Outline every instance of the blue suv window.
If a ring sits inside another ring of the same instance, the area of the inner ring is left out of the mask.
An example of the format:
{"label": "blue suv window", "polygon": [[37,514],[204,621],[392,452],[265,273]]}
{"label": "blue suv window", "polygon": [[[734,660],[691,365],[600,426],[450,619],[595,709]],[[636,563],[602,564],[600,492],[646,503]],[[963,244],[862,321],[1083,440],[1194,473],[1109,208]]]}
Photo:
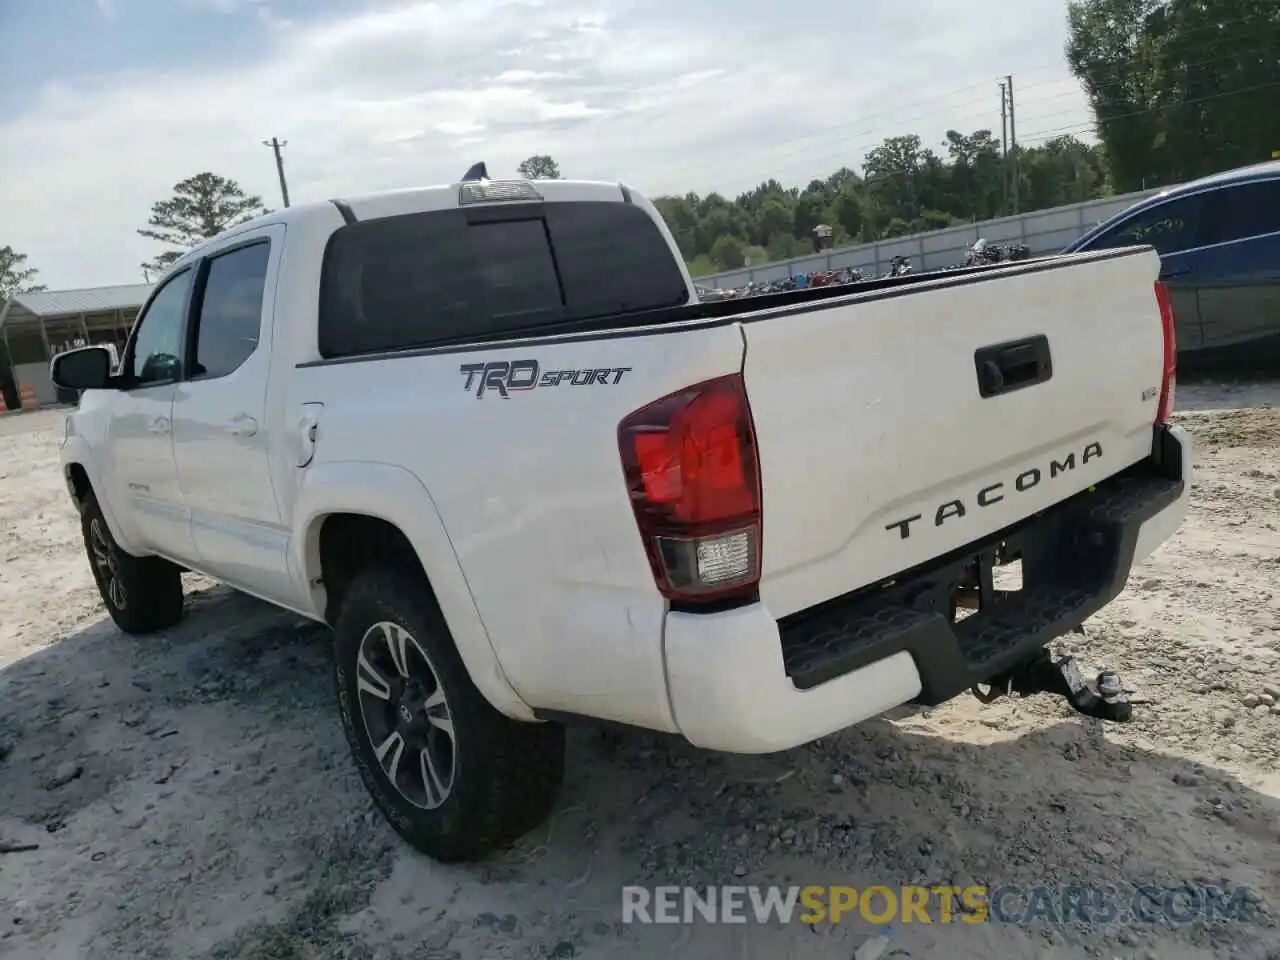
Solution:
{"label": "blue suv window", "polygon": [[1212,243],[1223,243],[1271,233],[1280,232],[1280,179],[1243,183],[1231,186],[1218,192],[1215,197],[1217,209],[1213,218],[1215,222],[1205,242]]}
{"label": "blue suv window", "polygon": [[1161,203],[1131,217],[1086,245],[1086,249],[1097,250],[1136,245],[1151,245],[1162,255],[1178,252],[1197,245],[1205,195],[1197,194]]}
{"label": "blue suv window", "polygon": [[1156,253],[1174,253],[1196,246],[1204,203],[1204,195],[1198,192],[1195,196],[1175,198],[1136,214],[1085,245],[1085,250],[1110,250],[1115,247],[1131,247],[1147,243],[1156,248]]}

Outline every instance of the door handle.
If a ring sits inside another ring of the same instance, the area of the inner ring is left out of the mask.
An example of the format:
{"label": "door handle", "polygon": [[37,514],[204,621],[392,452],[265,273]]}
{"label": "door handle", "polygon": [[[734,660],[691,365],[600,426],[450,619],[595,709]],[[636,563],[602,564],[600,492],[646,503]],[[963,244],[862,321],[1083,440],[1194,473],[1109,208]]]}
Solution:
{"label": "door handle", "polygon": [[163,435],[168,433],[170,428],[170,422],[168,418],[164,417],[156,417],[151,420],[148,426],[149,432],[159,435]]}
{"label": "door handle", "polygon": [[302,405],[303,415],[299,424],[299,444],[297,464],[299,468],[305,468],[311,463],[315,455],[318,432],[320,411],[324,408],[322,403],[307,403]]}
{"label": "door handle", "polygon": [[975,350],[974,358],[980,396],[987,398],[1046,382],[1052,377],[1052,361],[1049,343],[1045,335],[1036,335],[1022,340],[995,344]]}
{"label": "door handle", "polygon": [[228,423],[225,428],[227,432],[235,436],[253,436],[257,433],[258,425],[255,419],[247,415],[241,414]]}

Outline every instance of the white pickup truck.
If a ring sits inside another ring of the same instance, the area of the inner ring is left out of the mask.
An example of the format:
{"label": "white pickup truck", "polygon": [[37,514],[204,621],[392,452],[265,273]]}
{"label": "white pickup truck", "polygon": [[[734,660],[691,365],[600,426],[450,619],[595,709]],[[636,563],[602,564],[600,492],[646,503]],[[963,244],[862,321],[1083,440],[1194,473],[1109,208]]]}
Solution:
{"label": "white pickup truck", "polygon": [[[107,611],[125,633],[165,630],[183,616],[182,572],[195,570],[333,628],[338,710],[360,772],[378,807],[407,842],[443,861],[476,857],[533,827],[551,808],[564,768],[564,722],[584,716],[676,734],[701,747],[743,753],[783,751],[905,704],[938,704],[971,689],[981,695],[1059,693],[1088,714],[1124,720],[1128,706],[1110,674],[1095,686],[1044,648],[1117,596],[1133,564],[1171,535],[1185,513],[1191,472],[1188,436],[1168,422],[1174,387],[1173,319],[1155,251],[1142,247],[701,304],[670,234],[650,202],[620,183],[480,180],[283,209],[228,231],[180,259],[148,298],[117,367],[108,348],[89,346],[53,360],[54,381],[84,394],[67,421],[61,460]],[[1020,563],[1021,583],[998,590],[996,570]]]}

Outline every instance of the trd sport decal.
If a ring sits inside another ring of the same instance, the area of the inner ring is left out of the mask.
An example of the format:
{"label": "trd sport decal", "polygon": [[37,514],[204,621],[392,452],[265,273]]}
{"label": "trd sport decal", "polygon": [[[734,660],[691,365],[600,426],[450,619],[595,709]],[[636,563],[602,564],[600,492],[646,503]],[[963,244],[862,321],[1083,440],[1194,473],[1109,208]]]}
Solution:
{"label": "trd sport decal", "polygon": [[465,378],[464,389],[474,393],[479,398],[489,391],[495,391],[503,398],[510,398],[510,392],[522,392],[544,387],[606,385],[617,384],[630,368],[611,368],[556,370],[541,372],[538,361],[528,360],[460,364],[460,372]]}

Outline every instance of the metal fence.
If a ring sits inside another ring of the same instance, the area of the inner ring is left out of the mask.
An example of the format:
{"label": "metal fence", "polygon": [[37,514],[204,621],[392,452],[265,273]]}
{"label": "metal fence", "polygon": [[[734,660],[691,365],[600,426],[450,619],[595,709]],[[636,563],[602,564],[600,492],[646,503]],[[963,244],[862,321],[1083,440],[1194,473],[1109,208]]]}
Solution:
{"label": "metal fence", "polygon": [[955,227],[863,245],[844,247],[809,256],[694,278],[699,285],[718,288],[737,288],[753,281],[765,282],[813,272],[855,268],[870,277],[886,272],[893,256],[907,256],[916,270],[936,269],[964,261],[968,249],[979,237],[995,243],[1021,243],[1027,245],[1033,255],[1057,252],[1097,224],[1160,190],[1152,189],[1127,194]]}

